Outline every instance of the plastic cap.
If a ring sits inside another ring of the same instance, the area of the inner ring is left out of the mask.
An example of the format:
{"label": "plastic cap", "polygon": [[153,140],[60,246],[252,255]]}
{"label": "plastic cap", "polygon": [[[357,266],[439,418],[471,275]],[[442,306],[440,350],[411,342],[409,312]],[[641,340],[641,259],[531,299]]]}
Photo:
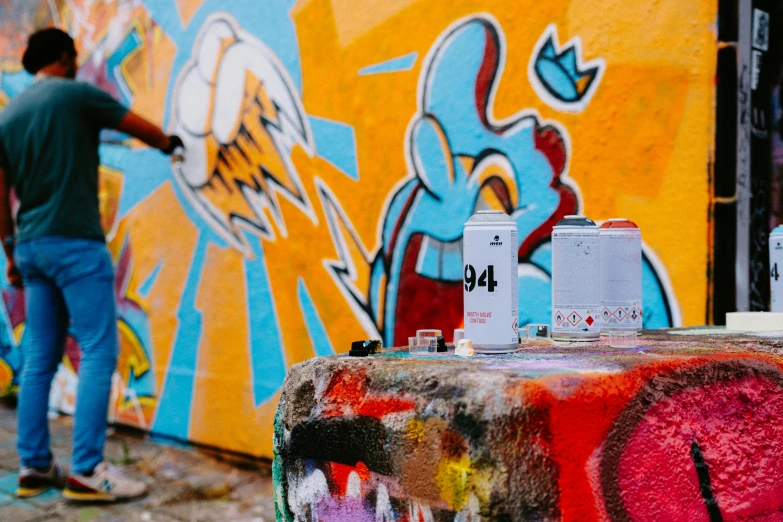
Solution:
{"label": "plastic cap", "polygon": [[638,229],[639,227],[633,222],[626,218],[611,218],[602,224],[600,228],[603,229]]}
{"label": "plastic cap", "polygon": [[579,215],[569,215],[557,222],[555,226],[560,227],[565,227],[569,226],[574,227],[596,227],[596,224],[591,220],[585,216]]}

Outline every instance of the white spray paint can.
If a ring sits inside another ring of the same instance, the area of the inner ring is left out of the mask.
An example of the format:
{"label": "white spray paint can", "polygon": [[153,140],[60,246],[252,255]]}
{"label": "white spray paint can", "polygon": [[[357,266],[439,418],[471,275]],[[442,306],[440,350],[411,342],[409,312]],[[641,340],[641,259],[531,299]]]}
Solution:
{"label": "white spray paint can", "polygon": [[600,240],[600,261],[601,305],[599,320],[602,334],[607,335],[610,330],[631,330],[642,331],[642,265],[641,232],[636,224],[625,218],[613,218],[602,224],[599,230]]}
{"label": "white spray paint can", "polygon": [[783,225],[777,227],[770,233],[769,242],[769,253],[770,283],[771,301],[770,312],[783,312]]}
{"label": "white spray paint can", "polygon": [[600,304],[600,248],[599,231],[594,222],[583,216],[566,216],[553,227],[552,238],[552,339],[564,341],[594,341],[600,339],[600,326],[598,320],[598,315]]}
{"label": "white spray paint can", "polygon": [[501,211],[480,211],[469,219],[464,228],[463,247],[464,316],[464,334],[466,339],[470,339],[476,352],[483,353],[506,353],[518,350],[518,258],[517,227],[512,218]]}

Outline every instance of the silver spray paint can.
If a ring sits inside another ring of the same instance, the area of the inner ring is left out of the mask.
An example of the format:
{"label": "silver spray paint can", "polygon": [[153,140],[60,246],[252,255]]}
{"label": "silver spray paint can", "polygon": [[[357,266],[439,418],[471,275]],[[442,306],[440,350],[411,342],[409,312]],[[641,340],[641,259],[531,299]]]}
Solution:
{"label": "silver spray paint can", "polygon": [[770,311],[775,312],[783,312],[783,226],[778,226],[770,232],[769,242],[770,289],[771,293],[771,302]]}
{"label": "silver spray paint can", "polygon": [[583,216],[566,216],[553,227],[552,238],[552,339],[564,341],[594,341],[600,339],[600,328],[598,317],[601,297],[600,292],[600,249],[599,230],[595,223]]}
{"label": "silver spray paint can", "polygon": [[600,240],[600,254],[601,308],[599,314],[599,320],[602,334],[607,335],[610,330],[633,330],[640,331],[642,327],[642,265],[641,232],[636,224],[625,218],[613,218],[602,224],[599,230]]}
{"label": "silver spray paint can", "polygon": [[482,353],[506,353],[518,350],[518,249],[516,224],[511,217],[500,211],[480,211],[469,219],[464,228],[463,249],[464,306],[464,337],[471,340],[476,351]]}

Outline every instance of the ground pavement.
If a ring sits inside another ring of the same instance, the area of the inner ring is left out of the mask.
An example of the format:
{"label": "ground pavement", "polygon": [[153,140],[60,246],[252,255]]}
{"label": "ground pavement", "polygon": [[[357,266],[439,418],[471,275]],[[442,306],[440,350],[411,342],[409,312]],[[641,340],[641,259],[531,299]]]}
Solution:
{"label": "ground pavement", "polygon": [[[109,461],[122,467],[129,475],[142,480],[150,485],[150,495],[144,499],[122,504],[75,504],[63,500],[59,492],[52,490],[38,497],[24,501],[13,497],[17,479],[18,458],[15,451],[16,413],[11,407],[0,405],[0,522],[52,522],[56,521],[93,522],[115,521],[122,522],[205,522],[216,521],[261,522],[274,520],[273,491],[269,463],[190,447],[175,445],[169,442],[153,440],[140,434],[121,430],[111,430],[106,444],[106,456]],[[53,452],[61,462],[68,463],[71,449],[72,417],[58,417],[51,422]]]}

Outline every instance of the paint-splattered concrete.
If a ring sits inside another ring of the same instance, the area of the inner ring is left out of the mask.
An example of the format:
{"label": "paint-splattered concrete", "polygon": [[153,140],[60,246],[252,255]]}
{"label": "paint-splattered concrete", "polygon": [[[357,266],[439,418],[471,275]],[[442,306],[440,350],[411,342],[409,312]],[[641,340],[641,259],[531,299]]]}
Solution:
{"label": "paint-splattered concrete", "polygon": [[291,368],[276,417],[274,473],[278,520],[388,521],[493,520],[773,520],[783,515],[783,332],[765,336],[742,336],[719,330],[705,329],[680,336],[658,331],[641,337],[637,348],[623,351],[610,348],[606,340],[593,344],[528,344],[517,354],[460,358],[450,354],[412,357],[400,349],[365,358],[338,356],[316,358]]}
{"label": "paint-splattered concrete", "polygon": [[[271,475],[268,462],[150,439],[139,434],[112,430],[107,440],[106,455],[108,460],[121,467],[130,475],[150,484],[150,496],[134,502],[115,504],[75,504],[63,500],[58,490],[51,490],[38,497],[26,500],[17,499],[13,494],[16,486],[18,461],[15,448],[16,412],[6,406],[0,406],[0,521],[29,522],[205,522],[220,521],[261,522],[274,520]],[[73,418],[61,417],[50,422],[53,451],[61,462],[69,462]]]}

